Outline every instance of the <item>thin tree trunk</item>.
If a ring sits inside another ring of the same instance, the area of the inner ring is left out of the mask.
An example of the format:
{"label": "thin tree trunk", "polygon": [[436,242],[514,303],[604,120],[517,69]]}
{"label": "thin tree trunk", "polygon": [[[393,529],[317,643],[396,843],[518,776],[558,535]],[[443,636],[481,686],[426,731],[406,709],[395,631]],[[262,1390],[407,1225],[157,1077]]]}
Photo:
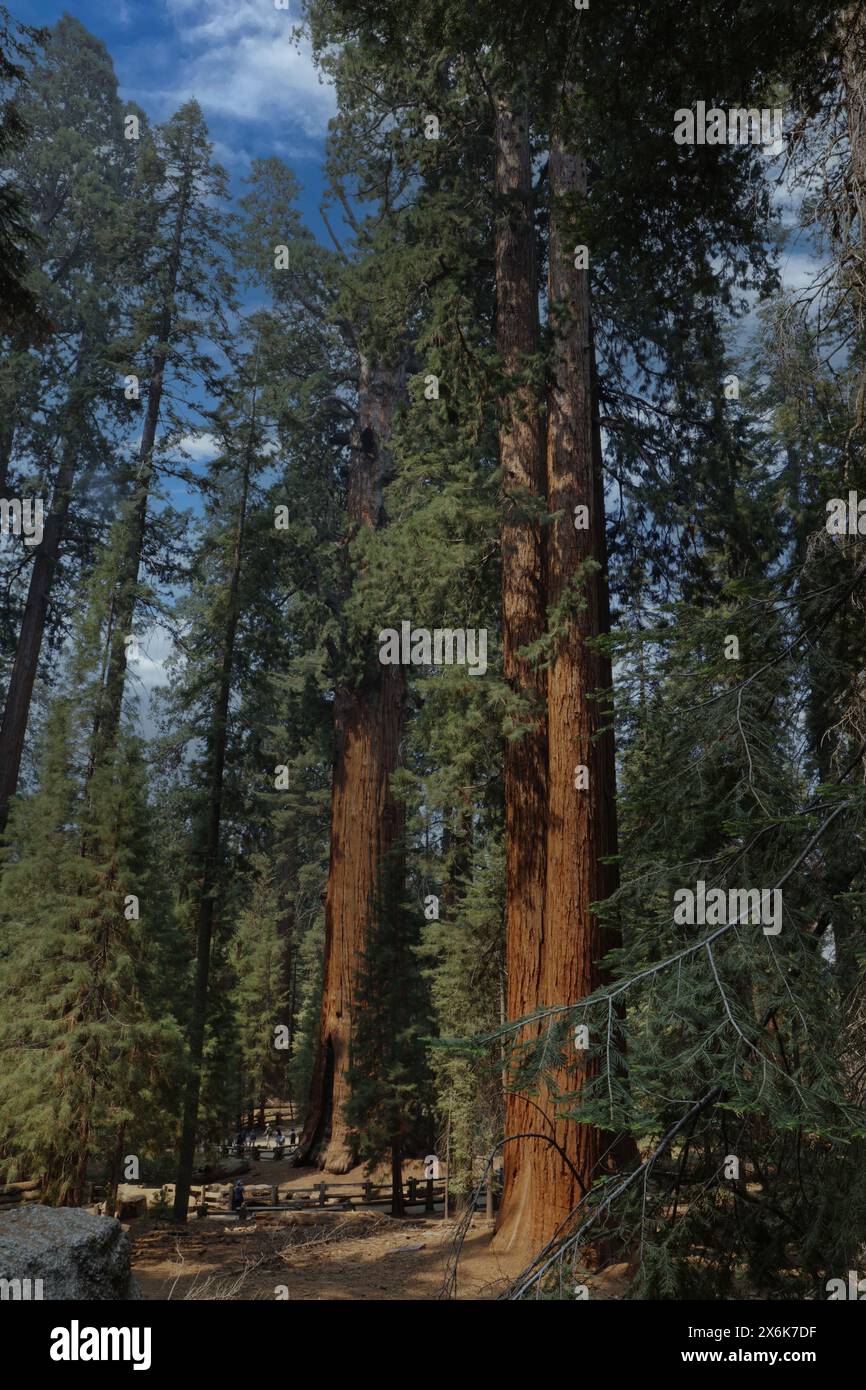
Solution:
{"label": "thin tree trunk", "polygon": [[41,540],[36,548],[21,625],[0,728],[0,834],[4,830],[8,819],[10,801],[17,791],[27,727],[50,599],[70,507],[79,451],[75,436],[78,429],[83,427],[83,402],[81,398],[81,382],[86,370],[87,343],[82,338],[67,405],[67,415],[74,420],[64,447]]}
{"label": "thin tree trunk", "polygon": [[295,985],[295,958],[294,947],[295,907],[289,891],[295,877],[296,855],[294,839],[284,845],[280,866],[280,881],[285,894],[284,909],[277,922],[277,932],[280,944],[279,971],[279,990],[285,1001],[282,1011],[276,1021],[285,1025],[288,1031],[288,1046],[286,1057],[291,1059],[294,1035]]}
{"label": "thin tree trunk", "polygon": [[91,1063],[88,1099],[81,1111],[78,1129],[77,1144],[74,1149],[70,1150],[73,1166],[71,1182],[66,1192],[60,1194],[59,1201],[61,1205],[82,1206],[87,1186],[87,1168],[90,1155],[89,1147],[93,1124],[93,1114],[97,1093],[97,1083],[96,1078],[99,1062],[100,1046],[98,1042],[94,1046],[95,1055],[88,1059]]}
{"label": "thin tree trunk", "polygon": [[395,1217],[404,1217],[405,1211],[403,1193],[402,1160],[402,1148],[400,1139],[396,1138],[392,1140],[391,1151],[391,1182],[392,1192],[391,1215]]}
{"label": "thin tree trunk", "polygon": [[[508,389],[499,442],[506,507],[501,531],[504,674],[513,691],[530,706],[521,719],[525,731],[505,743],[506,952],[508,1018],[518,1019],[536,1006],[540,996],[540,972],[544,925],[547,734],[544,714],[545,678],[520,652],[542,636],[545,624],[542,527],[537,513],[544,507],[545,484],[542,418],[532,386],[520,384]],[[504,205],[496,231],[497,344],[505,372],[511,376],[525,367],[525,359],[539,350],[538,296],[528,117],[525,101],[516,104],[500,96],[496,114],[496,194]],[[504,1189],[496,1240],[497,1248],[507,1250],[521,1238],[532,1170],[530,1156],[522,1142],[506,1143],[504,1154]],[[510,1136],[537,1129],[535,1108],[523,1094],[505,1093],[505,1133]]]}
{"label": "thin tree trunk", "polygon": [[189,1038],[190,1070],[185,1094],[173,1214],[176,1220],[185,1222],[193,1173],[207,1013],[211,949],[215,916],[215,903],[218,880],[223,785],[236,634],[239,617],[239,588],[242,563],[247,502],[255,432],[258,361],[257,357],[248,441],[244,457],[235,544],[232,565],[219,683],[209,737],[208,812],[201,859],[202,866],[196,925],[196,967]]}
{"label": "thin tree trunk", "polygon": [[[842,83],[849,148],[849,165],[846,183],[849,205],[847,211],[850,223],[848,255],[848,280],[854,282],[853,304],[862,357],[863,340],[866,329],[866,13],[859,3],[843,13],[842,24],[845,37],[841,68]],[[866,369],[861,374],[852,426],[860,434],[866,422]]]}
{"label": "thin tree trunk", "polygon": [[6,496],[15,434],[16,424],[14,402],[9,402],[8,413],[4,419],[0,420],[0,496]]}
{"label": "thin tree trunk", "polygon": [[[296,1162],[315,1164],[332,1173],[347,1172],[357,1158],[343,1110],[349,1093],[347,1075],[356,971],[366,938],[374,894],[383,857],[402,834],[402,814],[391,793],[390,780],[398,766],[406,680],[401,666],[380,666],[375,653],[363,680],[354,688],[338,687],[334,702],[335,752],[331,805],[330,858],[325,907],[326,932],[323,994],[318,1048]],[[404,366],[373,365],[362,355],[359,376],[358,409],[348,487],[349,533],[379,525],[384,465],[395,411],[404,391]]]}
{"label": "thin tree trunk", "polygon": [[183,179],[168,261],[165,291],[155,330],[158,347],[152,357],[142,435],[136,459],[136,488],[128,522],[128,529],[112,606],[112,619],[107,637],[106,672],[93,733],[91,759],[93,766],[103,751],[113,744],[121,720],[128,654],[126,640],[131,634],[138,589],[138,579],[147,527],[147,515],[153,468],[153,454],[164,391],[169,342],[174,328],[176,313],[175,304],[187,218],[193,190],[191,176]]}
{"label": "thin tree trunk", "polygon": [[117,1206],[117,1192],[119,1187],[121,1167],[123,1160],[127,1124],[124,1120],[118,1128],[116,1139],[112,1155],[111,1165],[106,1193],[105,1215],[112,1217],[115,1215]]}

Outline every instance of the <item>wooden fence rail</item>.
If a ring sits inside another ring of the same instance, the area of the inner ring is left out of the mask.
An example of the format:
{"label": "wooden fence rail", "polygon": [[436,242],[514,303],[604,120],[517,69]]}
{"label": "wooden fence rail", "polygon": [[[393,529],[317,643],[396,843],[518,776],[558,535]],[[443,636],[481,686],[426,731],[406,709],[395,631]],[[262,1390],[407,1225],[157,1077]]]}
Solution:
{"label": "wooden fence rail", "polygon": [[38,1202],[41,1195],[42,1185],[39,1180],[28,1181],[11,1183],[0,1187],[0,1212],[23,1203]]}
{"label": "wooden fence rail", "polygon": [[[301,1187],[253,1182],[244,1184],[246,1206],[288,1210],[337,1205],[345,1207],[391,1205],[392,1198],[390,1182],[321,1182]],[[436,1203],[444,1201],[445,1179],[408,1178],[403,1184],[404,1203],[408,1206],[424,1206],[425,1211],[433,1211]],[[198,1210],[227,1210],[233,1182],[229,1181],[194,1186],[189,1190],[192,1203]],[[173,1198],[174,1184],[165,1184],[166,1200]]]}

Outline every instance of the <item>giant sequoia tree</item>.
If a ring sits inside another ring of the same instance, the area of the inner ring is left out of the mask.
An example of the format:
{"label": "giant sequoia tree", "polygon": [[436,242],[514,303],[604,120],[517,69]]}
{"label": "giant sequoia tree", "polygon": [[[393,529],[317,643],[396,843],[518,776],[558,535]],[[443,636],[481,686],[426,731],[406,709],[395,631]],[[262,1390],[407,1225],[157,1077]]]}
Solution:
{"label": "giant sequoia tree", "polygon": [[[827,525],[864,488],[864,23],[859,5],[759,0],[595,6],[312,0],[305,10],[316,62],[335,88],[317,240],[294,172],[276,156],[255,159],[235,205],[195,100],[157,128],[119,99],[108,53],[68,16],[32,51],[0,13],[0,74],[15,90],[0,131],[13,179],[0,196],[0,280],[14,300],[0,321],[0,449],[5,527],[17,497],[44,496],[48,517],[38,545],[13,532],[0,547],[0,650],[6,702],[0,739],[0,1048],[0,1178],[39,1177],[47,1200],[82,1202],[95,1175],[111,1209],[129,1152],[153,1185],[173,1181],[176,1217],[185,1219],[195,1165],[209,1162],[245,1103],[301,1111],[300,1161],[343,1173],[358,1159],[390,1166],[393,1214],[402,1214],[405,1161],[447,1151],[457,1224],[447,1289],[484,1175],[505,1166],[494,1249],[524,1264],[509,1295],[556,1297],[614,1257],[638,1297],[813,1295],[861,1258],[863,1076],[863,563],[858,525]],[[676,115],[697,105],[786,109],[783,156],[741,139],[678,144]],[[406,666],[380,662],[380,632],[485,633],[484,666],[416,645]],[[807,289],[782,288],[776,254],[792,198],[813,259]],[[765,893],[769,922],[736,908]]]}
{"label": "giant sequoia tree", "polygon": [[[349,1043],[357,972],[384,857],[400,838],[402,825],[389,780],[399,764],[404,692],[400,668],[379,666],[369,633],[360,675],[351,682],[340,682],[334,694],[335,744],[330,837],[330,865],[325,910],[325,956],[321,1027],[301,1150],[333,1173],[351,1168],[355,1155],[345,1108],[348,1097]],[[356,540],[359,530],[377,526],[381,513],[381,491],[394,413],[402,395],[403,366],[372,362],[361,352],[347,489],[348,541]]]}

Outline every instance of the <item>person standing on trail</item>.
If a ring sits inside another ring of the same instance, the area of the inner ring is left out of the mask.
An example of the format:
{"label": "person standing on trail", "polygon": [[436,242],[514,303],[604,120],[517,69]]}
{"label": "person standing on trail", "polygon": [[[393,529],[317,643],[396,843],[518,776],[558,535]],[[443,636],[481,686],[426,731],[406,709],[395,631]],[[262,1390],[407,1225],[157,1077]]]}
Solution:
{"label": "person standing on trail", "polygon": [[243,1207],[245,1200],[245,1190],[240,1178],[237,1178],[233,1186],[231,1198],[231,1210],[236,1211]]}

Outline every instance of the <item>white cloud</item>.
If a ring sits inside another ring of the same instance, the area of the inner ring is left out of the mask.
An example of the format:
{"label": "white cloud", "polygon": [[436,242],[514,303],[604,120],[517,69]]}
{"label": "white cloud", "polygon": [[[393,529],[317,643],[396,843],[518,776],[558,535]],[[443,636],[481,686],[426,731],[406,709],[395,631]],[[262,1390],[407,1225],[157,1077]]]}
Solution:
{"label": "white cloud", "polygon": [[170,92],[161,93],[176,105],[194,96],[206,112],[242,120],[282,122],[289,118],[308,137],[321,136],[334,109],[333,87],[322,82],[313,62],[308,41],[293,38],[298,16],[289,11],[275,9],[271,0],[212,0],[204,7],[199,0],[164,0],[188,56],[182,66],[182,81]]}
{"label": "white cloud", "polygon": [[208,461],[214,458],[219,452],[219,443],[213,434],[205,432],[194,434],[184,434],[178,442],[179,446],[183,453],[196,462]]}
{"label": "white cloud", "polygon": [[129,686],[137,713],[138,732],[146,739],[152,739],[157,733],[152,698],[156,692],[170,683],[167,662],[174,648],[173,636],[166,629],[154,623],[144,631],[137,633],[137,651],[134,658],[129,662],[128,671],[131,678]]}
{"label": "white cloud", "polygon": [[217,139],[212,141],[214,156],[217,162],[228,169],[236,168],[249,169],[252,162],[252,156],[246,149],[234,146],[223,140]]}
{"label": "white cloud", "polygon": [[781,275],[784,288],[789,291],[796,291],[808,288],[813,282],[820,269],[820,262],[814,254],[807,252],[791,252],[783,261],[781,268]]}

